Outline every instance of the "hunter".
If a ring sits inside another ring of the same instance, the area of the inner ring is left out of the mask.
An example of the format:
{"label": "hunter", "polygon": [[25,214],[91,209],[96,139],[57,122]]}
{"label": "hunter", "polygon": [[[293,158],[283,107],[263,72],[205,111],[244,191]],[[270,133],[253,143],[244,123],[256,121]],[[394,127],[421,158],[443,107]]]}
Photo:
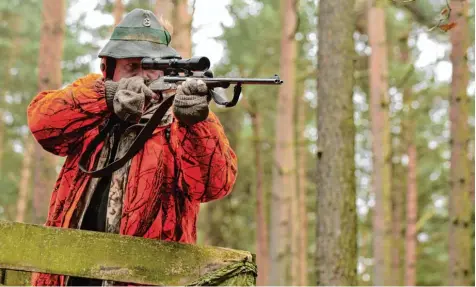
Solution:
{"label": "hunter", "polygon": [[[222,198],[232,190],[237,174],[237,160],[218,118],[209,110],[210,92],[202,80],[188,80],[161,93],[154,93],[147,84],[163,76],[163,71],[141,69],[141,58],[167,58],[180,56],[170,45],[171,37],[163,21],[159,21],[150,10],[134,9],[115,28],[108,42],[100,52],[102,75],[90,74],[77,80],[63,89],[42,91],[31,102],[27,110],[29,128],[37,141],[45,150],[66,159],[52,192],[46,226],[80,229],[187,243],[196,243],[196,224],[200,203]],[[93,177],[79,169],[79,160],[93,139],[98,136],[106,125],[114,120],[114,126],[103,142],[92,152],[87,168],[91,170],[103,167],[125,154],[137,134],[137,130],[126,129],[134,124],[147,121],[164,98],[171,95],[175,95],[172,105],[141,150],[119,169],[107,176]],[[114,282],[38,273],[33,275],[32,284],[46,286],[108,285]]]}

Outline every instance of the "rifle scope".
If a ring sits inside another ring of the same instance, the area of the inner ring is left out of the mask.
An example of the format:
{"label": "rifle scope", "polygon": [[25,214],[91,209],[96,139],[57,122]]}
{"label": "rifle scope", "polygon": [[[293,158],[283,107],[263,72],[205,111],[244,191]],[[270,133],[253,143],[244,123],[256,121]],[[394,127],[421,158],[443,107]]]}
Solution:
{"label": "rifle scope", "polygon": [[141,62],[142,68],[146,70],[158,70],[175,69],[179,69],[191,71],[204,71],[208,70],[210,66],[210,60],[206,57],[193,57],[189,59],[175,59],[177,58],[169,59],[162,59],[158,58],[154,59],[150,58],[144,58]]}

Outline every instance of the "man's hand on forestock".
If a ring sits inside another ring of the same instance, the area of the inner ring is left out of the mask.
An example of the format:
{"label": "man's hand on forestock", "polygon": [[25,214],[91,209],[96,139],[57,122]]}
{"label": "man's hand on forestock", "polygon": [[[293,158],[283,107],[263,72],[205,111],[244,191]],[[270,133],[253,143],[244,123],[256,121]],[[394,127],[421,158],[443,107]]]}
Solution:
{"label": "man's hand on forestock", "polygon": [[121,120],[133,123],[138,123],[146,107],[153,101],[158,101],[158,97],[145,83],[143,78],[139,76],[128,78],[122,78],[119,82],[107,81],[105,82],[106,92],[106,97],[108,105]]}
{"label": "man's hand on forestock", "polygon": [[209,111],[208,105],[210,101],[210,97],[208,97],[209,91],[207,86],[201,79],[188,79],[178,86],[173,105],[173,111],[176,118],[181,122],[189,126],[204,120],[208,117]]}

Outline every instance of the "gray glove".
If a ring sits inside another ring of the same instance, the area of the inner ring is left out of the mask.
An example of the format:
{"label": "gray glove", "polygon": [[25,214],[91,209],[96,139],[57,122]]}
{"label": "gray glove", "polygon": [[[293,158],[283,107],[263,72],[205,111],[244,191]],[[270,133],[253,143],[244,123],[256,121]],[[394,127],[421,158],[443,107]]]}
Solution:
{"label": "gray glove", "polygon": [[129,122],[138,123],[147,106],[152,102],[159,101],[158,96],[150,89],[146,85],[143,78],[139,76],[128,78],[122,78],[119,82],[107,81],[105,82],[106,98],[108,106],[121,120]]}
{"label": "gray glove", "polygon": [[209,111],[208,105],[210,100],[208,96],[209,91],[207,86],[202,80],[192,79],[189,79],[178,86],[175,97],[173,107],[173,111],[176,118],[181,122],[189,126],[204,120],[208,117]]}

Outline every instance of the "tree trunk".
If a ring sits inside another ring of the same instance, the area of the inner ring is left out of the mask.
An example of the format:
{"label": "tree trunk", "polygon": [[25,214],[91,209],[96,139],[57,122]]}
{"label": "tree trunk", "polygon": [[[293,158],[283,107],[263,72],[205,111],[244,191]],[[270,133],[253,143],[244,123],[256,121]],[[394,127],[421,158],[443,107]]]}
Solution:
{"label": "tree trunk", "polygon": [[[293,122],[295,75],[296,42],[294,38],[297,21],[297,6],[295,0],[281,0],[280,4],[281,18],[281,33],[280,74],[285,81],[279,88],[275,126],[275,142],[272,191],[271,214],[270,269],[270,280],[267,282],[272,285],[283,285],[287,284],[286,277],[290,266],[286,260],[289,256],[290,234],[290,218],[292,210],[289,206],[295,192],[295,160],[293,144],[294,132]],[[296,270],[292,269],[290,275],[292,276],[291,281],[294,283],[297,278]]]}
{"label": "tree trunk", "polygon": [[115,0],[114,8],[113,12],[114,20],[114,26],[117,26],[120,22],[122,19],[124,12],[124,5],[122,1],[123,0]]}
{"label": "tree trunk", "polygon": [[263,187],[263,177],[264,171],[261,156],[261,138],[260,134],[261,126],[261,117],[258,110],[256,108],[255,111],[251,112],[252,127],[253,131],[255,159],[256,175],[256,194],[257,198],[256,202],[257,240],[257,263],[259,272],[257,279],[257,286],[267,286],[268,272],[269,274],[268,261],[269,252],[268,241],[268,228],[266,220],[266,204],[265,193]]}
{"label": "tree trunk", "polygon": [[299,278],[298,283],[302,286],[307,286],[307,238],[308,234],[307,205],[307,197],[306,190],[307,192],[306,167],[307,145],[306,139],[304,135],[306,120],[306,103],[304,95],[298,98],[296,110],[297,112],[297,148],[297,184],[299,219],[298,238],[298,262]]}
{"label": "tree trunk", "polygon": [[[408,157],[408,165],[406,171],[406,216],[404,266],[404,282],[394,282],[394,285],[416,286],[416,270],[417,226],[418,203],[417,182],[417,153],[415,141],[415,131],[414,112],[411,106],[412,98],[412,88],[407,86],[403,90],[404,116],[402,126],[403,139],[402,144]],[[410,64],[409,58],[408,37],[403,37],[400,42],[400,59],[403,64]]]}
{"label": "tree trunk", "polygon": [[469,161],[467,155],[467,146],[469,133],[467,120],[468,116],[468,98],[466,92],[468,81],[468,67],[466,54],[469,40],[467,19],[469,2],[464,0],[452,0],[450,4],[452,8],[450,22],[454,21],[456,25],[450,32],[452,47],[450,58],[453,66],[450,101],[451,141],[450,139],[451,151],[450,184],[451,189],[449,197],[449,278],[448,285],[455,285],[466,286],[471,284],[472,272],[470,262],[471,239],[470,230],[471,221],[470,214],[470,178]]}
{"label": "tree trunk", "polygon": [[408,182],[406,210],[407,224],[406,229],[405,242],[405,286],[416,286],[416,268],[417,246],[417,226],[416,228],[417,221],[418,205],[417,182],[417,171],[416,166],[417,154],[415,142],[410,142],[408,146],[408,155],[409,159],[408,168]]}
{"label": "tree trunk", "polygon": [[[173,5],[172,0],[156,0],[155,12],[156,16],[160,19],[162,16],[164,20],[170,21],[168,22],[172,21],[173,15]],[[172,33],[172,30],[168,32]]]}
{"label": "tree trunk", "polygon": [[302,221],[300,215],[299,201],[300,191],[299,193],[297,166],[298,166],[297,157],[298,159],[297,148],[299,147],[295,131],[300,129],[297,125],[297,119],[295,114],[296,110],[297,101],[299,97],[294,96],[292,100],[293,102],[293,118],[292,122],[293,130],[292,136],[294,143],[292,149],[294,164],[293,183],[294,185],[292,190],[290,190],[290,217],[291,221],[289,222],[290,246],[291,255],[290,266],[291,273],[290,284],[294,286],[300,285],[300,278],[301,274],[300,265],[300,240],[302,228]]}
{"label": "tree trunk", "polygon": [[25,150],[24,148],[23,159],[21,174],[19,186],[19,192],[17,202],[17,208],[15,221],[20,222],[25,222],[26,213],[31,182],[32,162],[34,147],[34,139],[29,135],[25,137],[24,144]]}
{"label": "tree trunk", "polygon": [[192,17],[191,13],[189,13],[189,9],[188,0],[175,0],[174,3],[172,24],[173,26],[173,35],[171,44],[182,57],[183,58],[190,58],[192,53],[192,41],[191,37]]}
{"label": "tree trunk", "polygon": [[7,64],[3,67],[4,71],[3,85],[1,94],[0,99],[0,171],[2,171],[3,164],[4,146],[6,129],[5,128],[5,124],[3,120],[3,110],[8,110],[6,106],[5,97],[10,89],[11,75],[10,69],[14,66],[14,62],[17,56],[18,48],[22,46],[21,39],[18,35],[20,23],[21,19],[19,15],[11,14],[10,13],[5,17],[9,27],[13,27],[11,32],[13,40],[11,48],[8,50],[7,59]]}
{"label": "tree trunk", "polygon": [[[392,174],[393,178],[400,179],[392,184],[391,202],[392,212],[392,252],[391,267],[393,275],[391,279],[391,284],[397,286],[402,286],[404,282],[405,232],[405,198],[407,194],[408,180],[408,167],[404,165],[400,161],[396,163],[392,163]],[[411,133],[408,129],[412,123],[409,118],[410,112],[411,88],[406,85],[403,88],[403,99],[405,107],[401,113],[401,132],[394,136],[399,144],[393,147],[393,156],[401,159],[408,151],[408,145],[412,138]],[[399,39],[398,43],[394,43],[398,46],[398,56],[401,65],[409,65],[408,35],[405,35]]]}
{"label": "tree trunk", "polygon": [[470,171],[471,169],[470,176],[470,199],[472,204],[472,208],[474,209],[475,199],[475,161],[475,157],[474,152],[471,158],[471,165]]}
{"label": "tree trunk", "polygon": [[[38,89],[41,91],[60,88],[62,84],[61,63],[63,52],[65,24],[65,4],[64,0],[52,0],[50,1],[43,1],[42,12],[42,23],[40,41],[38,68]],[[34,194],[35,222],[40,223],[44,220],[46,213],[48,204],[49,192],[53,187],[56,176],[56,158],[42,149],[40,145],[36,143],[35,148],[35,165]]]}
{"label": "tree trunk", "polygon": [[384,5],[384,1],[377,1],[376,6],[371,6],[373,1],[369,0],[368,27],[368,35],[372,53],[370,57],[370,105],[372,140],[373,162],[373,193],[375,197],[375,205],[373,215],[373,228],[374,234],[373,243],[374,265],[374,285],[390,285],[392,276],[391,263],[392,254],[391,251],[392,246],[391,219],[392,215],[391,210],[391,150],[389,118],[388,77],[388,71],[385,12]]}
{"label": "tree trunk", "polygon": [[[393,275],[391,279],[392,280],[391,285],[396,286],[403,286],[403,267],[404,247],[405,241],[403,225],[404,225],[404,202],[407,186],[406,187],[407,175],[407,171],[406,167],[402,165],[403,164],[399,162],[392,165],[393,178],[397,178],[400,179],[392,185],[391,201],[392,211],[392,250],[391,267]],[[406,151],[406,147],[404,144],[403,136],[401,134],[395,137],[400,139],[399,147],[394,149],[395,156],[401,157]]]}
{"label": "tree trunk", "polygon": [[318,44],[318,65],[319,69],[318,86],[318,142],[317,169],[317,209],[316,216],[317,220],[316,235],[316,269],[317,285],[321,286],[356,285],[357,239],[356,190],[355,180],[354,145],[355,129],[353,117],[353,60],[355,56],[353,35],[355,22],[354,1],[346,0],[320,1],[318,31],[321,40]]}

